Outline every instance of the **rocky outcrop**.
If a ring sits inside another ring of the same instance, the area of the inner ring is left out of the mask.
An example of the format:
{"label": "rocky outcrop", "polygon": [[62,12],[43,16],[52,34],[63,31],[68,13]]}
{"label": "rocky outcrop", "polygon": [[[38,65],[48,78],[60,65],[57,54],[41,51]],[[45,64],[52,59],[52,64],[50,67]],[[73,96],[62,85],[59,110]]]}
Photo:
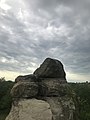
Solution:
{"label": "rocky outcrop", "polygon": [[61,62],[57,60],[49,58],[47,58],[41,65],[38,69],[36,69],[34,73],[31,75],[22,76],[18,76],[15,80],[16,84],[14,86],[11,91],[11,94],[13,98],[12,108],[9,114],[6,119],[7,120],[79,120],[78,118],[76,102],[75,96],[76,97],[74,93],[70,88],[66,80],[66,75],[63,66]]}

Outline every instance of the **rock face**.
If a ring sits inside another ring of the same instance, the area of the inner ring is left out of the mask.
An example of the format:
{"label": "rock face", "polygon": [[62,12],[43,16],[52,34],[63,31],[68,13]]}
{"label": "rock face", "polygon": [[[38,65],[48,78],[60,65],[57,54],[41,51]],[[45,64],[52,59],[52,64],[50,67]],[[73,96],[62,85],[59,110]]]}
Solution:
{"label": "rock face", "polygon": [[50,107],[50,105],[46,102],[41,100],[33,99],[28,100],[26,99],[22,99],[24,100],[19,100],[16,106],[12,106],[11,112],[7,118],[7,120],[52,120],[52,113]]}
{"label": "rock face", "polygon": [[12,108],[9,114],[6,119],[7,120],[79,120],[77,110],[76,100],[75,97],[76,97],[74,93],[70,88],[66,80],[66,75],[63,66],[61,62],[57,60],[49,58],[47,58],[41,65],[38,69],[36,69],[34,73],[32,75],[20,76],[19,76],[15,79],[16,83],[12,89],[11,92],[11,94],[13,98]]}
{"label": "rock face", "polygon": [[49,58],[45,59],[45,60],[37,70],[36,68],[36,71],[34,73],[37,77],[42,78],[65,78],[66,75],[65,74],[62,63],[59,61],[54,59]]}

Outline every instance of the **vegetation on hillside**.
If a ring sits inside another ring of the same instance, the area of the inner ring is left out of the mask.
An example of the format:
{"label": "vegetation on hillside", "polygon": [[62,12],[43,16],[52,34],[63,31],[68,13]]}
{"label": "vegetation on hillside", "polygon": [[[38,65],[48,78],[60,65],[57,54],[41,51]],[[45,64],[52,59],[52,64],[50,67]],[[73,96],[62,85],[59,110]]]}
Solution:
{"label": "vegetation on hillside", "polygon": [[79,105],[78,103],[79,107],[78,105],[80,114],[80,120],[90,120],[90,83],[86,82],[87,83],[70,83],[71,88],[76,92],[78,99]]}
{"label": "vegetation on hillside", "polygon": [[5,81],[5,78],[0,78],[0,120],[5,120],[5,118],[8,114],[11,108],[12,99],[10,93],[12,86],[13,88],[14,82],[10,81]]}

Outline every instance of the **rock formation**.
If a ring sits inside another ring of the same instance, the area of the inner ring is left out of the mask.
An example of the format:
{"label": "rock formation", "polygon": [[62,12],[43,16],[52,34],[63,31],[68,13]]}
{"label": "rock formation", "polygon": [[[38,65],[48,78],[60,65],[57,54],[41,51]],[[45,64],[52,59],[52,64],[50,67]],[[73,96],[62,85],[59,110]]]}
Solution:
{"label": "rock formation", "polygon": [[41,65],[39,68],[35,70],[35,72],[31,75],[22,76],[18,76],[15,80],[16,84],[14,86],[11,91],[11,94],[13,98],[12,108],[9,114],[6,119],[7,120],[79,120],[78,118],[76,101],[75,100],[75,95],[73,91],[70,88],[66,80],[66,75],[63,66],[61,62],[57,60],[49,58],[47,58]]}

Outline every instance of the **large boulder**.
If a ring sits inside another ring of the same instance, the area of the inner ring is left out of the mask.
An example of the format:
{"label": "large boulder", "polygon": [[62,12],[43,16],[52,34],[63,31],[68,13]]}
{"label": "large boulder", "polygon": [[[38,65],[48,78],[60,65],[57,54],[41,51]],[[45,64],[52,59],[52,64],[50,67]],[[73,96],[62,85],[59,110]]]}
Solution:
{"label": "large boulder", "polygon": [[64,80],[66,76],[62,63],[59,61],[55,59],[47,58],[46,58],[44,62],[40,65],[40,67],[35,70],[34,75],[35,75],[40,78],[64,78]]}

